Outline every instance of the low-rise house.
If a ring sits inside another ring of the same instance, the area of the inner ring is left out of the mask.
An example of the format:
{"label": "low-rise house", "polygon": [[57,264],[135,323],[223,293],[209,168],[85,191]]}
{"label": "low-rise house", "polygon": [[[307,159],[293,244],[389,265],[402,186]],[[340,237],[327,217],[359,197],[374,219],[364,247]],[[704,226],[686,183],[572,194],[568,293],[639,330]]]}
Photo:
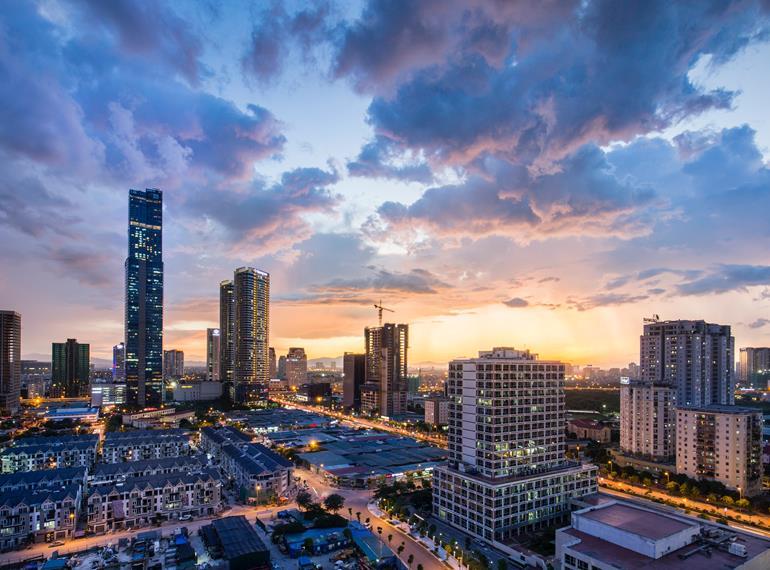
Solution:
{"label": "low-rise house", "polygon": [[588,439],[596,441],[600,443],[609,443],[611,440],[611,427],[598,421],[587,419],[573,419],[568,422],[567,431],[575,434],[577,439]]}
{"label": "low-rise house", "polygon": [[257,502],[269,502],[288,495],[294,484],[293,475],[293,464],[281,456],[262,445],[253,443],[243,446],[227,445],[223,447],[221,468],[223,473],[230,477],[244,500],[253,500]]}
{"label": "low-rise house", "polygon": [[42,470],[27,472],[22,471],[0,475],[0,493],[27,490],[33,490],[49,488],[60,488],[75,486],[85,487],[87,472],[86,467],[68,467],[64,468]]}
{"label": "low-rise house", "polygon": [[135,528],[174,519],[182,520],[208,516],[218,513],[222,509],[221,490],[221,482],[217,473],[211,469],[206,469],[198,473],[190,473],[134,478],[119,483],[98,486],[92,489],[87,499],[88,517],[88,530],[95,533],[102,533],[110,530]]}
{"label": "low-rise house", "polygon": [[95,463],[97,451],[98,436],[89,434],[80,436],[59,436],[26,438],[14,440],[13,445],[7,447],[0,452],[0,462],[2,473],[26,472],[67,467],[89,467]]}
{"label": "low-rise house", "polygon": [[8,491],[0,492],[0,550],[8,550],[18,548],[32,542],[40,542],[67,539],[73,536],[81,502],[81,488],[75,484],[67,487]]}
{"label": "low-rise house", "polygon": [[102,452],[102,461],[106,463],[114,463],[143,460],[156,459],[189,455],[191,451],[190,434],[184,430],[174,429],[166,430],[141,430],[125,432],[111,432],[106,434]]}
{"label": "low-rise house", "polygon": [[253,441],[253,437],[231,426],[220,428],[205,427],[201,430],[199,447],[201,451],[216,460],[221,459],[223,446],[232,445],[239,447],[249,444]]}

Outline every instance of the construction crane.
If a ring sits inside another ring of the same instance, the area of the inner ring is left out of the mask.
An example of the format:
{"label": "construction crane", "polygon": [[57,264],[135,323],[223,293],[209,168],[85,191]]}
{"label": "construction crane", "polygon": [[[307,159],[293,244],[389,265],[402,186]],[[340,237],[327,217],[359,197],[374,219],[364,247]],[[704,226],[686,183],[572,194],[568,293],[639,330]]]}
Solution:
{"label": "construction crane", "polygon": [[379,322],[379,326],[382,326],[382,323],[383,311],[394,312],[396,312],[393,310],[382,306],[382,301],[380,300],[379,304],[374,304],[374,308],[378,309]]}

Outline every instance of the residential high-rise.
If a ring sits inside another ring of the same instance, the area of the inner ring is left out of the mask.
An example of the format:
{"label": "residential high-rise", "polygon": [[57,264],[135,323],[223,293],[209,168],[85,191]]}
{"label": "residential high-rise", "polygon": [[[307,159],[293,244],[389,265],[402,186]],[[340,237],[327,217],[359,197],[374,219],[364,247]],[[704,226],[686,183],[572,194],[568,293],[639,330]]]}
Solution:
{"label": "residential high-rise", "polygon": [[162,191],[155,189],[129,190],[128,255],[125,264],[125,365],[129,401],[140,406],[160,406],[164,401],[163,362],[163,294],[164,272],[162,252]]}
{"label": "residential high-rise", "polygon": [[351,408],[355,410],[360,410],[361,406],[361,389],[365,381],[365,371],[366,355],[346,352],[343,358],[343,405],[347,408]]}
{"label": "residential high-rise", "polygon": [[442,426],[448,424],[449,399],[442,397],[432,397],[423,400],[424,408],[424,423],[431,426]]}
{"label": "residential high-rise", "polygon": [[5,310],[0,310],[0,413],[7,415],[17,414],[20,410],[21,362],[21,315],[15,311]]}
{"label": "residential high-rise", "polygon": [[278,358],[277,369],[277,378],[282,379],[282,380],[286,378],[286,355],[282,355]]}
{"label": "residential high-rise", "polygon": [[51,379],[51,361],[43,362],[35,360],[21,360],[21,398],[31,398],[44,397],[49,391]]}
{"label": "residential high-rise", "polygon": [[125,382],[125,344],[121,342],[113,346],[113,353],[112,376],[113,382],[118,383]]}
{"label": "residential high-rise", "polygon": [[206,377],[208,381],[220,381],[220,371],[221,367],[220,363],[221,351],[221,336],[219,328],[208,328],[206,334]]}
{"label": "residential high-rise", "polygon": [[628,381],[620,384],[620,448],[625,453],[642,456],[655,461],[672,462],[676,452],[675,446],[676,406],[676,389],[670,386]]}
{"label": "residential high-rise", "polygon": [[251,267],[240,267],[235,272],[233,282],[234,314],[234,353],[233,384],[230,391],[233,402],[260,405],[266,405],[268,398],[269,372],[269,274]]}
{"label": "residential high-rise", "polygon": [[233,380],[233,371],[235,359],[234,343],[235,337],[235,304],[233,294],[233,280],[223,280],[220,285],[220,381],[225,382],[229,386]]}
{"label": "residential high-rise", "polygon": [[163,373],[164,379],[178,379],[184,376],[184,353],[182,350],[174,349],[170,349],[163,352]]}
{"label": "residential high-rise", "polygon": [[307,382],[307,357],[303,347],[291,347],[286,355],[285,366],[285,375],[289,387],[296,388]]}
{"label": "residential high-rise", "polygon": [[676,472],[693,478],[716,480],[733,490],[738,490],[747,497],[757,494],[762,491],[762,436],[763,416],[761,410],[734,406],[722,406],[716,405],[702,408],[681,408],[677,409],[676,450]]}
{"label": "residential high-rise", "polygon": [[277,377],[277,367],[276,352],[274,347],[269,347],[269,376],[271,380]]}
{"label": "residential high-rise", "polygon": [[746,347],[739,350],[739,380],[744,387],[749,387],[762,390],[768,389],[768,380],[770,380],[770,348],[764,347]]}
{"label": "residential high-rise", "polygon": [[433,512],[440,520],[486,540],[503,542],[523,532],[550,526],[570,513],[570,499],[596,492],[596,466],[568,462],[565,458],[564,364],[556,361],[542,361],[529,352],[506,347],[479,352],[479,357],[450,361],[447,381],[449,463],[434,469]]}
{"label": "residential high-rise", "polygon": [[734,344],[730,326],[707,323],[702,320],[672,320],[646,323],[640,341],[640,378],[643,383],[673,386],[677,392],[677,405],[684,407],[700,407],[715,404],[730,405],[734,403],[734,380],[733,376]]}
{"label": "residential high-rise", "polygon": [[368,412],[388,417],[406,412],[407,388],[406,384],[408,361],[408,325],[387,323],[377,327],[366,327],[365,332],[365,384],[362,390],[362,408]]}
{"label": "residential high-rise", "polygon": [[52,374],[51,397],[62,397],[75,398],[89,395],[90,361],[90,344],[78,343],[76,339],[67,339],[66,343],[52,343]]}

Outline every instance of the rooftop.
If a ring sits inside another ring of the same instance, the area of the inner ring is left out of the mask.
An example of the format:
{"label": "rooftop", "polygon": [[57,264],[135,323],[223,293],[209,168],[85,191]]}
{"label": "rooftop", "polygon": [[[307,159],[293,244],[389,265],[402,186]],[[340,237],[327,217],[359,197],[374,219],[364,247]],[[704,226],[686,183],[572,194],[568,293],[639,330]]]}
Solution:
{"label": "rooftop", "polygon": [[582,517],[600,522],[636,535],[654,540],[658,540],[679,532],[693,526],[698,526],[694,523],[688,524],[672,517],[618,503],[603,506],[590,511],[579,513]]}
{"label": "rooftop", "polygon": [[687,411],[699,413],[715,413],[736,415],[757,414],[762,414],[762,410],[758,408],[742,407],[738,406],[720,405],[712,405],[701,407],[677,407],[677,410]]}
{"label": "rooftop", "polygon": [[251,554],[255,552],[264,552],[268,550],[254,528],[252,527],[244,516],[230,516],[212,520],[211,525],[215,530],[221,544],[224,558],[228,560]]}

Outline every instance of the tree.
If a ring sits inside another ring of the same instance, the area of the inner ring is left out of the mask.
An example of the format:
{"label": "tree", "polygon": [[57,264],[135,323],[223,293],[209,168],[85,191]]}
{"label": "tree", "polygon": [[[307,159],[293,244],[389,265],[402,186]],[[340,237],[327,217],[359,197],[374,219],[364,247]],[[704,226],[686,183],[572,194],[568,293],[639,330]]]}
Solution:
{"label": "tree", "polygon": [[675,494],[679,490],[679,486],[676,482],[672,481],[668,483],[667,483],[666,487],[667,491],[671,494]]}
{"label": "tree", "polygon": [[296,502],[299,508],[308,511],[312,507],[314,503],[310,494],[307,490],[302,489],[297,492],[296,498]]}
{"label": "tree", "polygon": [[424,570],[423,565],[418,563],[417,568],[416,570]]}
{"label": "tree", "polygon": [[327,510],[335,514],[341,509],[343,508],[345,502],[345,498],[338,494],[329,494],[324,500],[324,505]]}
{"label": "tree", "polygon": [[362,512],[358,511],[355,513],[356,515],[357,520],[360,524],[361,520],[361,513]]}
{"label": "tree", "polygon": [[353,512],[351,507],[348,507],[349,518],[353,518],[352,517]]}
{"label": "tree", "polygon": [[707,497],[707,501],[711,503],[715,503],[718,502],[718,496],[714,493],[709,493]]}
{"label": "tree", "polygon": [[728,495],[724,495],[721,499],[721,502],[727,506],[731,506],[735,503],[732,497]]}
{"label": "tree", "polygon": [[391,543],[393,538],[393,534],[389,534],[388,533],[387,538],[389,545],[389,547]]}
{"label": "tree", "polygon": [[507,570],[508,566],[507,561],[504,559],[499,559],[497,563],[497,570]]}
{"label": "tree", "polygon": [[740,509],[747,509],[750,507],[750,503],[748,499],[744,498],[742,498],[735,502],[736,507]]}
{"label": "tree", "polygon": [[405,548],[405,546],[403,542],[397,549],[397,553],[399,557],[401,556]]}
{"label": "tree", "polygon": [[414,561],[414,556],[413,554],[409,554],[407,561],[407,563],[410,569]]}
{"label": "tree", "polygon": [[312,554],[313,553],[313,549],[314,543],[312,538],[308,537],[303,542],[303,547],[308,554]]}

